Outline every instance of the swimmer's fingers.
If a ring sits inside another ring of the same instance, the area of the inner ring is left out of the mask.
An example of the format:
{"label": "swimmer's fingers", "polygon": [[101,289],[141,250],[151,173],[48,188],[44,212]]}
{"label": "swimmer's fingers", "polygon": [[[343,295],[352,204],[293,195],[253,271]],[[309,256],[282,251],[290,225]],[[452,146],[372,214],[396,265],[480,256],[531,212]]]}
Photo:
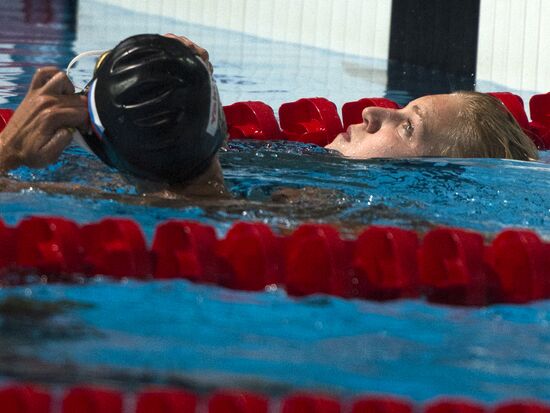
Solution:
{"label": "swimmer's fingers", "polygon": [[33,76],[29,90],[30,91],[38,89],[42,87],[53,77],[61,71],[58,68],[49,66],[50,67],[44,67],[37,70]]}
{"label": "swimmer's fingers", "polygon": [[51,109],[42,111],[38,116],[38,123],[45,140],[44,144],[48,141],[50,137],[56,133],[59,129],[68,128],[85,128],[87,123],[88,115],[85,107],[57,107]]}
{"label": "swimmer's fingers", "polygon": [[197,44],[188,38],[184,36],[180,36],[170,33],[168,33],[163,36],[178,40],[195,52],[207,65],[209,68],[210,72],[213,72],[213,68],[209,60],[209,55],[208,51]]}
{"label": "swimmer's fingers", "polygon": [[42,92],[46,94],[61,95],[65,95],[74,94],[75,92],[74,86],[67,76],[64,72],[60,71],[57,73],[46,82],[42,88]]}
{"label": "swimmer's fingers", "polygon": [[[46,94],[37,94],[29,99],[29,110],[33,113],[32,117],[41,116],[55,116],[56,111],[62,108],[74,108],[81,111],[87,111],[87,97],[75,94],[71,95],[60,95],[54,96]],[[39,119],[39,122],[43,122],[45,119]]]}
{"label": "swimmer's fingers", "polygon": [[10,122],[2,132],[0,150],[0,170],[7,170],[16,168],[22,165],[37,167],[43,166],[55,161],[64,147],[69,143],[73,132],[68,128],[86,128],[88,120],[87,102],[85,97],[77,96],[72,93],[74,89],[64,74],[55,68],[45,68],[38,71],[33,79],[31,89],[11,118]]}
{"label": "swimmer's fingers", "polygon": [[204,62],[206,63],[209,73],[210,71],[210,75],[213,75],[213,70],[214,72],[213,66],[210,61],[209,62],[208,60]]}
{"label": "swimmer's fingers", "polygon": [[188,38],[184,36],[180,36],[170,33],[168,33],[163,36],[178,40],[186,46],[188,47],[201,57],[203,60],[208,61],[209,59],[209,55],[208,51],[197,44]]}
{"label": "swimmer's fingers", "polygon": [[86,96],[74,94],[58,96],[56,100],[56,106],[68,108],[73,107],[79,109],[87,109],[88,100]]}
{"label": "swimmer's fingers", "polygon": [[42,167],[49,164],[56,162],[59,157],[65,148],[69,145],[72,140],[73,135],[73,131],[67,128],[63,128],[56,131],[52,137],[41,149],[39,153],[40,157],[35,160],[39,163],[35,165],[29,165],[35,167]]}
{"label": "swimmer's fingers", "polygon": [[54,133],[44,145],[39,148],[25,148],[21,155],[24,165],[33,168],[40,168],[56,162],[66,146],[68,146],[72,139],[72,132],[68,129],[60,129]]}

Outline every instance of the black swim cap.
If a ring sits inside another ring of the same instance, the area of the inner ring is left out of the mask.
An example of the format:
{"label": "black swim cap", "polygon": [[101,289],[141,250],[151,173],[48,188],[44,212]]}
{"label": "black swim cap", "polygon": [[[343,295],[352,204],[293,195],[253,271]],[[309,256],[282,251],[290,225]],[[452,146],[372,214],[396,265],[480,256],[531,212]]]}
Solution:
{"label": "black swim cap", "polygon": [[89,147],[107,164],[139,178],[170,183],[180,183],[199,175],[207,168],[226,137],[226,124],[217,88],[205,63],[190,49],[177,40],[157,35],[144,34],[131,37],[118,44],[100,63],[89,91],[89,105],[91,121],[95,134],[89,134],[84,137]]}

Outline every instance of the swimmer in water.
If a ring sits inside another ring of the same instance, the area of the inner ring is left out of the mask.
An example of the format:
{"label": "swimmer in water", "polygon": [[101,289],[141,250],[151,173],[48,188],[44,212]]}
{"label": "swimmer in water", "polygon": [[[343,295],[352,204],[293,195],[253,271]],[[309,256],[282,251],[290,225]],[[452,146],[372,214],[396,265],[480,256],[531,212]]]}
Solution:
{"label": "swimmer in water", "polygon": [[[0,136],[0,172],[22,166],[40,167],[56,161],[64,147],[71,142],[72,128],[80,129],[87,145],[101,160],[124,174],[144,180],[156,186],[168,185],[169,190],[177,193],[222,195],[226,193],[217,153],[226,137],[225,122],[207,51],[186,38],[170,35],[140,35],[124,40],[100,61],[87,97],[77,95],[65,74],[52,68],[43,69],[35,75],[29,92]],[[402,109],[370,107],[363,110],[363,123],[352,126],[338,136],[326,147],[347,157],[361,159],[371,158],[448,157],[470,158],[483,157],[528,160],[538,159],[537,149],[502,103],[492,96],[475,92],[459,92],[451,94],[426,96],[415,100]],[[86,125],[89,110],[92,128]]]}

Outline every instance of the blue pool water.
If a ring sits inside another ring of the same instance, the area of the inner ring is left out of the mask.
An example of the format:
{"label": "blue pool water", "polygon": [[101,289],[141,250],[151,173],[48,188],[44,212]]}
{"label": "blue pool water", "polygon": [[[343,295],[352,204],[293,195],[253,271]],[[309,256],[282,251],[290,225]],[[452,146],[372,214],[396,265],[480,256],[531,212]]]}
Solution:
{"label": "blue pool water", "polygon": [[[279,290],[250,294],[184,282],[115,282],[98,278],[82,285],[35,284],[0,289],[0,380],[16,379],[68,383],[78,380],[100,382],[130,387],[145,383],[172,383],[207,389],[219,386],[240,386],[278,395],[297,387],[324,390],[343,395],[378,392],[403,395],[415,400],[427,400],[439,395],[462,395],[489,402],[518,397],[534,397],[550,401],[550,301],[521,306],[495,306],[479,310],[430,305],[422,301],[401,301],[382,304],[317,296],[295,301]],[[491,235],[506,227],[530,228],[550,240],[550,155],[542,153],[542,162],[532,163],[496,160],[453,160],[437,159],[356,161],[335,157],[314,146],[285,143],[234,142],[220,155],[227,182],[236,199],[224,201],[164,201],[145,207],[132,186],[76,147],[68,149],[58,163],[42,171],[20,168],[0,184],[13,188],[0,194],[0,217],[11,225],[27,215],[62,215],[83,223],[114,215],[130,217],[141,223],[149,241],[157,224],[169,218],[196,219],[214,226],[221,237],[235,220],[262,220],[283,233],[306,221],[335,223],[349,237],[368,224],[388,224],[424,231],[439,224],[465,227]],[[210,51],[224,104],[245,100],[262,100],[276,108],[282,103],[306,96],[325,96],[340,104],[366,96],[388,95],[404,103],[415,93],[414,84],[409,91],[384,91],[384,62],[258,39],[252,37],[124,11],[90,1],[80,1],[77,21],[63,10],[63,1],[33,3],[13,1],[0,5],[0,106],[16,108],[36,67],[45,64],[65,65],[77,51],[111,48],[120,38],[142,31],[183,33],[203,44]],[[270,195],[279,187],[319,187],[318,195],[291,206],[271,201]],[[92,68],[91,60],[77,68],[76,77],[85,81]],[[84,186],[78,195],[68,193],[66,188],[74,184]],[[43,190],[44,182],[57,184],[56,190]]]}

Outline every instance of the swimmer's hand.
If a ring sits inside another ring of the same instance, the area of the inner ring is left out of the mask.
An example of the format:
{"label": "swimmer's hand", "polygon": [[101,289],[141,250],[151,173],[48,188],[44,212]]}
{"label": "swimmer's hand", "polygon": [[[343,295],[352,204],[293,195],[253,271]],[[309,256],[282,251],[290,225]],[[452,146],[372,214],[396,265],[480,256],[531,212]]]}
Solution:
{"label": "swimmer's hand", "polygon": [[170,33],[168,33],[163,36],[170,38],[176,39],[195,52],[204,62],[207,66],[210,74],[213,74],[213,67],[209,59],[209,55],[208,51],[184,36],[180,36]]}
{"label": "swimmer's hand", "polygon": [[74,87],[63,71],[53,67],[46,67],[38,70],[33,78],[27,94],[0,135],[0,173],[22,166],[37,168],[43,167],[56,161],[64,149],[71,141],[73,128],[81,128],[85,130],[88,116],[86,97],[74,94]]}

